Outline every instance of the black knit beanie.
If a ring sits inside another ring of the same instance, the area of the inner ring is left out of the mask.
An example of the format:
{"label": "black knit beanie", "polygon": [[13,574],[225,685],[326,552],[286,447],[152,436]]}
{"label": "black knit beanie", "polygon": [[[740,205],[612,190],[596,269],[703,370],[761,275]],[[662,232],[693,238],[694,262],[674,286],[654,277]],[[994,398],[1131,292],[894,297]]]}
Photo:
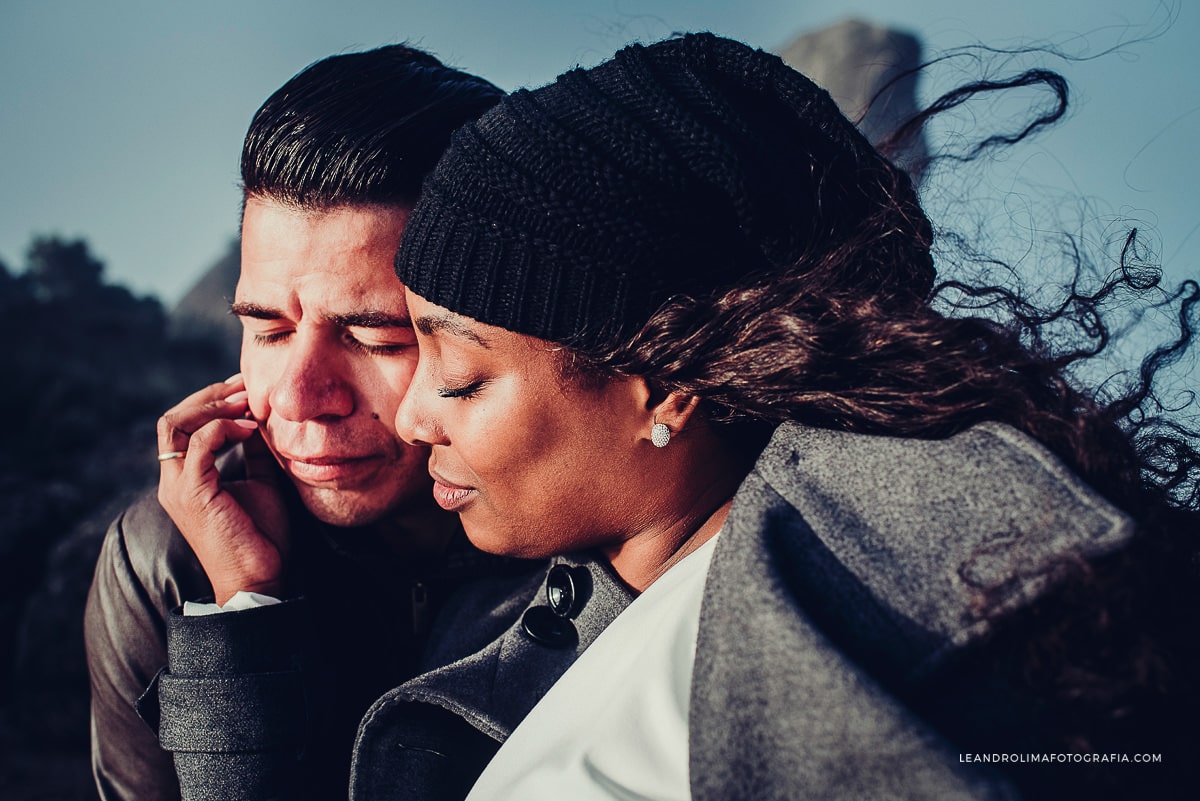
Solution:
{"label": "black knit beanie", "polygon": [[519,333],[583,348],[611,345],[636,333],[663,303],[675,295],[708,296],[759,275],[790,268],[853,241],[860,225],[886,202],[902,199],[892,234],[855,244],[864,251],[861,272],[841,279],[871,282],[884,295],[924,298],[935,276],[928,252],[928,226],[909,180],[875,151],[824,91],[775,56],[705,32],[626,48],[598,67],[568,71],[547,87],[513,93],[476,122],[459,130],[430,178],[406,226],[396,264],[398,277],[415,293],[456,313]]}

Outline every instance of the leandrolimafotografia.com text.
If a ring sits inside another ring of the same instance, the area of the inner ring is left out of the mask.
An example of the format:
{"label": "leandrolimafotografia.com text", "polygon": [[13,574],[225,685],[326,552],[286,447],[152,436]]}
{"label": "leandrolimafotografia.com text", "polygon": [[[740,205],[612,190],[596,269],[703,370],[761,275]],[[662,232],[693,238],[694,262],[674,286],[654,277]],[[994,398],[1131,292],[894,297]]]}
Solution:
{"label": "leandrolimafotografia.com text", "polygon": [[984,763],[988,764],[1021,763],[1032,764],[1043,763],[1047,764],[1066,763],[1114,764],[1123,763],[1163,763],[1162,754],[1140,754],[1112,753],[1108,754],[1088,753],[959,753],[959,763]]}

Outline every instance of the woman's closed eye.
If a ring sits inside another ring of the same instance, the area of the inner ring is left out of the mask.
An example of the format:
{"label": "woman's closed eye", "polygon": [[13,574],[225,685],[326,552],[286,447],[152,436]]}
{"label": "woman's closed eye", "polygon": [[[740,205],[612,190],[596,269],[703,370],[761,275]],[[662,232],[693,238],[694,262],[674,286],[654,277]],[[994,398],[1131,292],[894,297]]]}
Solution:
{"label": "woman's closed eye", "polygon": [[439,387],[437,391],[438,396],[442,398],[475,398],[483,388],[489,382],[484,379],[479,379],[465,384],[454,386],[447,385]]}

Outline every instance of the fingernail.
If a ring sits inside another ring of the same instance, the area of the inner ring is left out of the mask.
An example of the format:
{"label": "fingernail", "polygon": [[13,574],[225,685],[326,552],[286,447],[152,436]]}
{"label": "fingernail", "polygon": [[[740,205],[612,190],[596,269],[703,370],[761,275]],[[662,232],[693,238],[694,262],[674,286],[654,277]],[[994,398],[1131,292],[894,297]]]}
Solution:
{"label": "fingernail", "polygon": [[224,383],[228,384],[232,384],[241,379],[241,374],[240,372],[233,375],[226,379]]}
{"label": "fingernail", "polygon": [[248,429],[258,429],[258,424],[255,420],[241,419],[236,419],[232,421],[240,427]]}
{"label": "fingernail", "polygon": [[238,404],[243,402],[247,399],[248,395],[247,391],[243,390],[235,393],[225,398],[224,401],[230,404]]}

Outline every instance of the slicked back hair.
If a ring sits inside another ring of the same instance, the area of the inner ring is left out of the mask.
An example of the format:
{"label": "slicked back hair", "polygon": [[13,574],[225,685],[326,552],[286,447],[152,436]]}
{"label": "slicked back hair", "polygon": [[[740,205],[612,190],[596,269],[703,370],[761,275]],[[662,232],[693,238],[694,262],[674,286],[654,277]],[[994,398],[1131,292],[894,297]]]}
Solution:
{"label": "slicked back hair", "polygon": [[503,96],[502,90],[482,78],[446,66],[430,54],[406,45],[389,45],[372,50],[331,56],[308,66],[271,95],[254,116],[246,136],[240,163],[244,197],[257,197],[318,211],[346,205],[412,205],[420,192],[422,181],[438,160],[453,130],[483,113]]}

